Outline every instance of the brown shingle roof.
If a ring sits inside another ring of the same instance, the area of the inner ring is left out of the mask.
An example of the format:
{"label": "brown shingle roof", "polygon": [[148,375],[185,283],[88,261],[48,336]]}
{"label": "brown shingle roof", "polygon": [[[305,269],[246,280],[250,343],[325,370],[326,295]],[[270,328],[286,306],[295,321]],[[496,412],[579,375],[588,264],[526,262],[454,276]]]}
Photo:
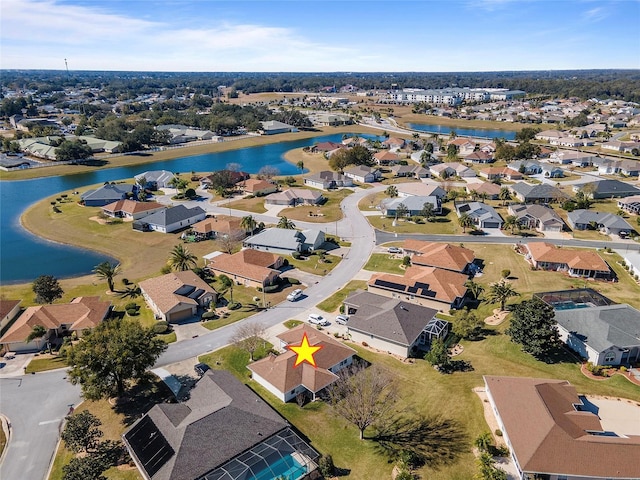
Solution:
{"label": "brown shingle roof", "polygon": [[232,255],[226,254],[222,254],[215,257],[210,260],[207,266],[211,269],[254,281],[263,283],[269,278],[275,274],[279,274],[279,271],[269,267],[276,263],[280,257],[271,253],[249,249],[245,249]]}
{"label": "brown shingle roof", "polygon": [[439,301],[453,302],[456,298],[464,296],[467,290],[464,284],[468,280],[468,276],[460,273],[433,267],[410,266],[406,270],[404,276],[382,273],[377,273],[372,276],[369,282],[370,286],[377,287],[426,298],[432,298]]}
{"label": "brown shingle roof", "polygon": [[10,300],[0,299],[0,319],[2,319],[8,315],[15,307],[17,305],[22,301],[20,300]]}
{"label": "brown shingle roof", "polygon": [[192,225],[192,229],[196,232],[201,234],[205,234],[213,232],[229,235],[239,233],[243,233],[244,231],[240,226],[242,220],[240,218],[221,215],[217,215],[216,217],[209,217]]}
{"label": "brown shingle roof", "polygon": [[315,393],[321,390],[333,382],[338,377],[328,369],[353,356],[357,352],[307,324],[303,324],[277,336],[287,344],[299,344],[302,339],[304,333],[306,333],[310,345],[323,347],[314,354],[317,369],[305,362],[294,368],[297,353],[289,350],[281,355],[271,355],[248,366],[251,371],[257,374],[283,393],[290,391],[301,385]]}
{"label": "brown shingle roof", "polygon": [[137,213],[163,208],[165,206],[155,201],[147,202],[141,202],[124,199],[109,204],[101,208],[105,211],[114,213],[120,211],[132,215]]}
{"label": "brown shingle roof", "polygon": [[252,193],[258,192],[267,189],[274,188],[274,185],[268,181],[256,179],[249,179],[245,181],[243,189],[247,192]]}
{"label": "brown shingle roof", "polygon": [[99,297],[79,297],[66,304],[55,304],[29,307],[20,315],[11,327],[0,340],[0,343],[24,342],[35,325],[40,325],[48,329],[58,329],[62,324],[70,325],[70,330],[80,330],[97,326],[105,317],[109,310],[111,303],[107,301],[101,301]]}
{"label": "brown shingle roof", "polygon": [[574,404],[581,403],[574,387],[564,380],[484,376],[485,382],[497,409],[514,452],[523,471],[530,472],[593,478],[627,479],[640,477],[640,436],[617,437],[592,435],[589,431],[602,431],[603,429],[597,416],[589,412],[576,410]]}
{"label": "brown shingle roof", "polygon": [[464,247],[443,243],[427,242],[409,239],[404,242],[403,247],[405,251],[415,252],[412,258],[412,264],[420,266],[430,266],[442,268],[459,272],[463,272],[467,265],[475,260],[475,255],[473,251]]}
{"label": "brown shingle roof", "polygon": [[602,258],[595,252],[588,250],[570,250],[563,248],[559,248],[554,245],[543,242],[534,242],[526,245],[534,261],[539,262],[566,264],[569,268],[608,272],[609,268]]}
{"label": "brown shingle roof", "polygon": [[193,305],[197,305],[197,301],[189,297],[175,292],[186,286],[191,286],[209,293],[217,294],[217,292],[192,271],[180,271],[145,280],[139,283],[140,288],[161,311],[165,313],[182,303]]}

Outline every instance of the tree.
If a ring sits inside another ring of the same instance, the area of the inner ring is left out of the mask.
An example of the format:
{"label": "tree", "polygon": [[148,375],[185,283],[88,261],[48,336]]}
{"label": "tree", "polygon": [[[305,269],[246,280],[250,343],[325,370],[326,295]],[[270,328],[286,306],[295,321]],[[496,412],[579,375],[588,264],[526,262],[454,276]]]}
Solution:
{"label": "tree", "polygon": [[464,309],[456,312],[455,319],[453,323],[452,330],[455,334],[464,339],[472,339],[478,337],[482,330],[483,321],[478,318],[475,313],[468,309]]}
{"label": "tree", "polygon": [[44,326],[37,324],[32,327],[32,329],[25,340],[25,343],[29,343],[35,339],[39,339],[45,336],[47,332],[47,330]]}
{"label": "tree", "polygon": [[69,381],[73,384],[80,384],[85,398],[92,400],[114,396],[123,397],[130,382],[144,378],[147,370],[167,348],[166,343],[155,335],[152,328],[144,328],[136,321],[114,319],[101,323],[94,329],[85,333],[79,342],[68,348],[67,362],[71,367],[68,374]]}
{"label": "tree", "polygon": [[478,436],[474,442],[475,446],[482,452],[488,452],[493,444],[493,440],[492,436],[490,432],[484,432]]}
{"label": "tree", "polygon": [[64,292],[57,279],[50,275],[41,275],[35,279],[32,285],[32,289],[36,295],[36,303],[52,303],[63,296]]}
{"label": "tree", "polygon": [[75,453],[88,452],[91,450],[95,450],[99,443],[99,439],[103,436],[103,432],[98,428],[103,424],[100,420],[90,412],[86,410],[79,413],[67,417],[67,422],[63,431],[61,437],[68,449]]}
{"label": "tree", "polygon": [[240,227],[244,229],[247,234],[250,234],[254,232],[257,226],[257,222],[256,221],[251,214],[247,216],[243,217],[240,224]]}
{"label": "tree", "polygon": [[398,191],[396,186],[392,185],[386,188],[384,193],[390,197],[390,198],[394,198],[398,196]]}
{"label": "tree", "polygon": [[114,291],[114,277],[121,273],[120,264],[112,264],[108,261],[105,261],[94,267],[93,271],[99,278],[107,281],[110,293]]}
{"label": "tree", "polygon": [[89,158],[93,154],[91,147],[88,146],[85,141],[79,140],[70,141],[65,139],[55,150],[56,161],[64,161],[83,160]]}
{"label": "tree", "polygon": [[583,189],[581,189],[576,193],[575,200],[575,207],[578,209],[589,209],[592,203],[591,194]]}
{"label": "tree", "polygon": [[367,368],[360,364],[355,364],[338,372],[338,378],[328,389],[329,401],[336,413],[358,428],[360,440],[364,439],[364,432],[366,428],[381,420],[391,412],[397,400],[397,390],[391,376],[385,371],[378,367],[374,366]]}
{"label": "tree", "polygon": [[501,270],[501,277],[504,279],[508,279],[511,274],[511,270],[509,269],[505,269]]}
{"label": "tree", "polygon": [[296,167],[299,169],[301,174],[303,173],[304,169],[304,162],[301,160],[296,163]]}
{"label": "tree", "polygon": [[464,285],[475,300],[479,300],[480,297],[484,291],[484,287],[481,285],[477,283],[472,280],[467,280]]}
{"label": "tree", "polygon": [[498,195],[499,199],[503,201],[503,205],[506,205],[506,202],[512,198],[511,193],[508,187],[501,187],[501,188]]}
{"label": "tree", "polygon": [[422,209],[420,213],[428,222],[432,222],[434,218],[435,214],[434,208],[433,204],[429,202],[425,202]]}
{"label": "tree", "polygon": [[397,205],[395,218],[402,218],[408,216],[409,212],[408,208],[407,207],[404,203],[401,203]]}
{"label": "tree", "polygon": [[450,359],[444,340],[440,338],[437,338],[431,342],[430,349],[425,356],[424,359],[432,365],[441,368],[446,368],[450,363]]}
{"label": "tree", "polygon": [[268,165],[262,166],[258,173],[258,178],[259,178],[266,180],[270,180],[274,177],[279,175],[279,170],[275,167]]}
{"label": "tree", "polygon": [[458,153],[458,146],[454,144],[450,144],[447,148],[447,159],[452,160],[453,160],[457,159]]}
{"label": "tree", "polygon": [[295,224],[285,216],[284,216],[279,219],[277,226],[278,228],[287,229],[295,229]]}
{"label": "tree", "polygon": [[518,218],[519,217],[512,215],[508,215],[505,219],[503,226],[506,229],[510,229],[512,234],[513,234],[515,230],[518,226],[519,225]]}
{"label": "tree", "polygon": [[62,467],[63,473],[62,480],[107,480],[105,476],[102,474],[106,468],[101,458],[93,455],[91,455],[84,457],[75,457],[66,465]]}
{"label": "tree", "polygon": [[464,212],[459,216],[458,221],[459,225],[463,228],[463,233],[466,233],[466,228],[470,228],[474,226],[473,218],[468,214]]}
{"label": "tree", "polygon": [[517,132],[515,137],[516,141],[521,142],[527,142],[531,140],[535,139],[535,135],[541,131],[541,129],[537,127],[525,127]]}
{"label": "tree", "polygon": [[349,156],[347,154],[347,149],[342,149],[334,153],[330,156],[328,164],[331,169],[338,172],[343,173],[344,169],[351,164]]}
{"label": "tree", "polygon": [[189,270],[193,268],[197,265],[197,256],[193,254],[186,248],[180,244],[174,247],[170,254],[170,257],[168,263],[171,268],[176,271],[184,271]]}
{"label": "tree", "polygon": [[170,180],[169,185],[184,194],[184,190],[188,187],[189,183],[187,180],[183,179],[182,180],[179,176],[175,176]]}
{"label": "tree", "polygon": [[230,339],[233,344],[240,348],[249,352],[250,356],[250,361],[254,361],[254,352],[262,345],[266,342],[263,338],[266,332],[265,327],[260,323],[254,322],[252,323],[246,323],[241,325],[237,328],[235,333]]}
{"label": "tree", "polygon": [[223,274],[218,276],[218,280],[224,294],[226,291],[230,291],[230,303],[234,303],[233,300],[233,291],[234,283],[232,279],[226,275]]}
{"label": "tree", "polygon": [[[219,244],[219,248],[226,253],[232,254],[240,244],[240,240],[242,237],[242,233],[229,233],[231,234],[219,236],[216,242]],[[258,229],[260,229],[260,224],[258,224]]]}
{"label": "tree", "polygon": [[519,296],[520,294],[514,290],[512,284],[505,280],[506,279],[502,279],[498,282],[491,283],[489,291],[488,300],[492,303],[500,303],[501,310],[504,311],[508,299],[515,296]]}
{"label": "tree", "polygon": [[506,332],[510,337],[512,341],[522,345],[522,350],[538,358],[546,356],[558,347],[560,341],[555,319],[555,313],[553,308],[538,298],[534,298],[530,300],[522,302],[514,308],[510,325]]}

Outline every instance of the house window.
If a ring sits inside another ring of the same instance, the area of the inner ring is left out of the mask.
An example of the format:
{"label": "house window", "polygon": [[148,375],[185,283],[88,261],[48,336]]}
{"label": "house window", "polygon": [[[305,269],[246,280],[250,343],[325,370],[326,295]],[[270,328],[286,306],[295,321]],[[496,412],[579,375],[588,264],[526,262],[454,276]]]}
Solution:
{"label": "house window", "polygon": [[611,351],[610,351],[606,353],[604,360],[605,363],[610,363],[614,362],[616,357],[615,352]]}

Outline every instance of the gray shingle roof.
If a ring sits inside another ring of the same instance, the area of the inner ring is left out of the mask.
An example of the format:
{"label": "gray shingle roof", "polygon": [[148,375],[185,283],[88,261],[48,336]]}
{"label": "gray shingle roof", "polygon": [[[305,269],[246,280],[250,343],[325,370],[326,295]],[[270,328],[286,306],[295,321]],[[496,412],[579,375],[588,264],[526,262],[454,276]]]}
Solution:
{"label": "gray shingle roof", "polygon": [[536,199],[559,198],[565,198],[568,196],[554,186],[547,184],[543,184],[531,185],[523,182],[519,182],[508,187],[517,194],[521,195],[526,199]]}
{"label": "gray shingle roof", "polygon": [[599,225],[603,225],[608,228],[628,230],[632,232],[633,228],[626,220],[624,220],[621,216],[603,212],[593,211],[594,210],[579,209],[568,213],[567,217],[570,223],[574,226],[578,224],[588,224],[592,221]]}
{"label": "gray shingle roof", "polygon": [[304,238],[300,232],[291,229],[273,228],[269,228],[261,232],[244,240],[244,244],[248,246],[254,245],[267,246],[290,250],[298,250]]}
{"label": "gray shingle roof", "polygon": [[574,332],[583,338],[584,342],[595,350],[601,352],[612,346],[623,347],[629,347],[640,346],[640,311],[626,304],[556,311],[555,316],[557,323],[570,332]]}
{"label": "gray shingle roof", "polygon": [[178,205],[154,213],[144,217],[141,221],[149,224],[165,226],[202,214],[207,214],[201,207],[197,206],[189,209],[183,205]]}
{"label": "gray shingle roof", "polygon": [[345,303],[357,308],[357,312],[349,317],[348,326],[350,330],[373,335],[391,342],[405,346],[412,345],[431,320],[435,317],[437,310],[366,292],[359,291],[346,298]]}
{"label": "gray shingle roof", "polygon": [[118,200],[122,198],[128,193],[132,192],[135,186],[131,184],[106,184],[96,189],[88,191],[81,196],[82,200],[111,200],[109,199]]}
{"label": "gray shingle roof", "polygon": [[593,193],[595,197],[607,197],[612,195],[619,196],[622,194],[631,195],[635,195],[640,194],[640,190],[632,185],[618,180],[611,179],[589,182],[582,184],[574,185],[574,192],[589,184],[594,184],[594,189]]}

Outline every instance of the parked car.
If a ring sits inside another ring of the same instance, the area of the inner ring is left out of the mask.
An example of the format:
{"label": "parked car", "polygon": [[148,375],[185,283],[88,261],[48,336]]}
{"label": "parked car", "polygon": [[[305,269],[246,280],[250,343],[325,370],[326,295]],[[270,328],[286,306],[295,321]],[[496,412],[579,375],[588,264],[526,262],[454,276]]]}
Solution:
{"label": "parked car", "polygon": [[325,326],[329,325],[329,322],[320,315],[318,314],[310,314],[308,317],[308,321],[312,324],[318,325]]}
{"label": "parked car", "polygon": [[200,376],[205,375],[203,374],[211,368],[207,365],[208,364],[203,363],[199,363],[194,366],[194,370],[197,375]]}
{"label": "parked car", "polygon": [[388,253],[397,254],[402,253],[402,249],[398,247],[389,247],[388,249]]}
{"label": "parked car", "polygon": [[336,317],[336,323],[340,324],[341,325],[346,325],[348,321],[349,317],[345,315],[339,315],[337,316]]}
{"label": "parked car", "polygon": [[301,289],[295,289],[287,296],[287,300],[291,302],[295,301],[302,297],[303,293]]}

